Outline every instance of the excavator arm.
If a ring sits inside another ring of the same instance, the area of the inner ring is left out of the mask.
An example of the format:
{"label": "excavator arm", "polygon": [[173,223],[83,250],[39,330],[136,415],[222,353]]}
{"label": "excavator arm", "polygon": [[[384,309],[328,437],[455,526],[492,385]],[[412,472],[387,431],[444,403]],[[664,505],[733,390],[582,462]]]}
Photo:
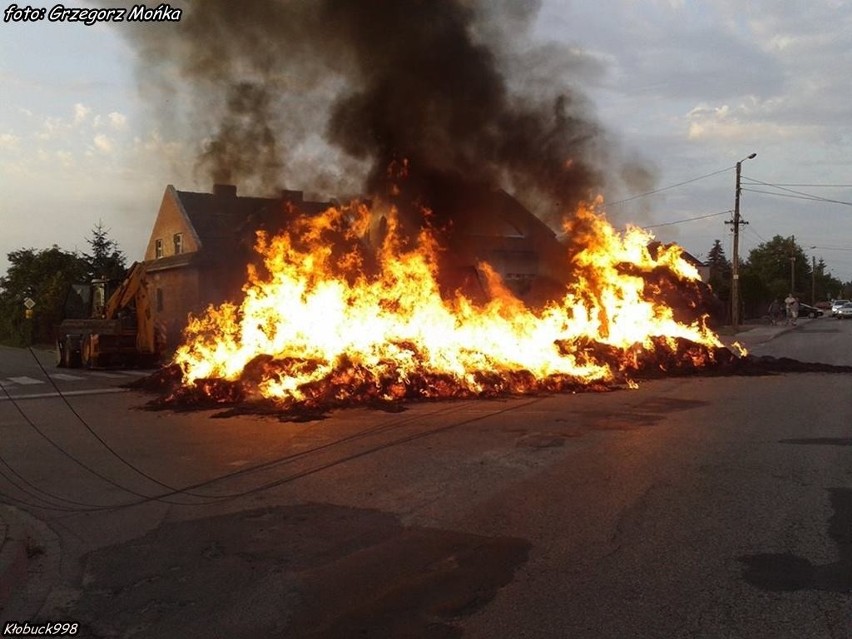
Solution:
{"label": "excavator arm", "polygon": [[143,264],[139,262],[135,262],[131,267],[127,276],[106,302],[104,310],[104,319],[115,319],[118,315],[119,311],[126,308],[134,302],[139,291],[144,285],[144,281],[145,269]]}
{"label": "excavator arm", "polygon": [[123,311],[132,309],[135,315],[137,334],[137,348],[140,353],[152,354],[156,352],[155,335],[151,306],[145,279],[146,271],[144,264],[136,261],[131,267],[126,278],[107,301],[105,308],[105,319],[117,319]]}

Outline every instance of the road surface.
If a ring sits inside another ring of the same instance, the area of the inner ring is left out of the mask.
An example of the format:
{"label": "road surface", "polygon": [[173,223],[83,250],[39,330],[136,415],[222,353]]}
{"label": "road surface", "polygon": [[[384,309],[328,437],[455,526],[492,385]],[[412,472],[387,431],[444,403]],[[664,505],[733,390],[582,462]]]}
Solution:
{"label": "road surface", "polygon": [[55,352],[42,349],[22,350],[0,345],[0,402],[5,401],[39,399],[64,395],[69,396],[123,392],[122,386],[147,374],[151,371],[120,369],[98,370],[68,369],[55,367]]}
{"label": "road surface", "polygon": [[[312,422],[280,422],[270,416],[217,417],[217,412],[172,413],[141,410],[146,397],[133,392],[0,402],[0,453],[8,466],[0,490],[21,517],[35,517],[31,576],[0,613],[0,619],[67,620],[81,624],[81,636],[102,637],[681,637],[850,637],[852,626],[852,375],[814,373],[748,377],[669,379],[643,383],[638,390],[491,400],[412,404],[395,413],[366,409],[342,411]],[[820,318],[781,336],[757,331],[741,336],[754,353],[852,365],[852,323]],[[4,380],[20,371],[2,369]]]}

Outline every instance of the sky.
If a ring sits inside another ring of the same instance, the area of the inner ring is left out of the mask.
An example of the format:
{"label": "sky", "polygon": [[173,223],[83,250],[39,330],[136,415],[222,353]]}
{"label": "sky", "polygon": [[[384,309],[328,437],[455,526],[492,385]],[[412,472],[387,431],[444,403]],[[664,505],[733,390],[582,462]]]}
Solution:
{"label": "sky", "polygon": [[[587,63],[567,69],[540,67],[537,71],[579,89],[621,153],[637,159],[656,180],[640,189],[605,193],[607,215],[617,225],[632,223],[649,228],[661,241],[678,243],[703,260],[716,239],[721,240],[729,259],[732,253],[731,212],[734,206],[735,164],[743,159],[741,213],[745,222],[740,235],[740,255],[777,235],[791,237],[842,281],[852,281],[852,67],[852,2],[845,0],[704,0],[607,0],[587,1],[543,0],[531,33],[537,46],[566,48]],[[183,190],[210,191],[211,185],[192,171],[199,149],[154,113],[139,93],[140,61],[127,40],[110,24],[55,23],[44,21],[0,24],[0,275],[9,267],[5,255],[16,249],[59,247],[85,251],[93,227],[101,220],[130,260],[141,259],[167,183]],[[151,29],[173,29],[169,22],[147,26]],[[29,2],[32,7],[53,7],[57,3]]]}

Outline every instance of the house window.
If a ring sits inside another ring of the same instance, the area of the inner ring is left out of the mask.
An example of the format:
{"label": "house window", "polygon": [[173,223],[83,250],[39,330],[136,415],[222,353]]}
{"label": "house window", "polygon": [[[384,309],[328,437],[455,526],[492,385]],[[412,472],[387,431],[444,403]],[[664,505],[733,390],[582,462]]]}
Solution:
{"label": "house window", "polygon": [[183,253],[183,242],[182,233],[177,233],[173,235],[174,247],[174,254],[178,255]]}
{"label": "house window", "polygon": [[160,288],[156,288],[156,311],[163,311],[164,304],[163,299],[163,290]]}
{"label": "house window", "polygon": [[164,257],[163,248],[163,241],[160,239],[155,239],[155,258],[158,259]]}

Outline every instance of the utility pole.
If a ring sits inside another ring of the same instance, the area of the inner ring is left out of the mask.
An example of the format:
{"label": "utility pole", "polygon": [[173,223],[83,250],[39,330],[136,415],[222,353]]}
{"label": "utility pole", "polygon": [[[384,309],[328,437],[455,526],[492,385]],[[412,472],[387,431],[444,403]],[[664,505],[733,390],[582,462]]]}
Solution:
{"label": "utility pole", "polygon": [[815,256],[812,256],[812,288],[811,305],[815,307],[816,301],[815,291],[816,269],[816,260]]}
{"label": "utility pole", "polygon": [[796,290],[795,285],[795,263],[796,259],[795,252],[795,236],[791,236],[790,256],[791,272],[791,286],[790,290],[791,294],[795,294]]}
{"label": "utility pole", "polygon": [[744,161],[755,158],[757,154],[753,153],[736,163],[736,177],[735,196],[734,217],[732,221],[725,222],[733,225],[732,277],[731,296],[731,310],[732,326],[735,331],[739,327],[740,319],[739,312],[740,308],[739,299],[739,225],[747,223],[740,219],[741,170],[741,166]]}

